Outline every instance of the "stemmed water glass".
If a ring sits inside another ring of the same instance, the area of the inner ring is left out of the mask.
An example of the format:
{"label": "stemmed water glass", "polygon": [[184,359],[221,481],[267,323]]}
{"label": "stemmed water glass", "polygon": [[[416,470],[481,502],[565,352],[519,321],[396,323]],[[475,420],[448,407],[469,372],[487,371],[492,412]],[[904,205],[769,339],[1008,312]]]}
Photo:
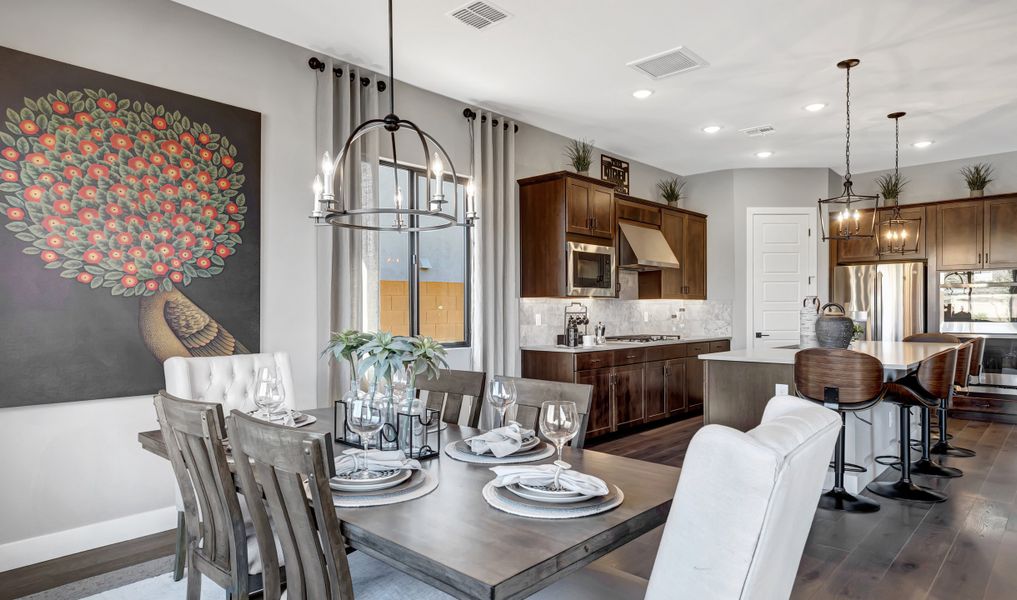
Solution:
{"label": "stemmed water glass", "polygon": [[257,409],[255,416],[265,420],[269,420],[271,415],[271,410],[273,399],[273,391],[276,386],[276,379],[275,375],[269,367],[263,367],[259,369],[255,382],[252,396]]}
{"label": "stemmed water glass", "polygon": [[363,397],[352,401],[348,408],[347,422],[351,430],[360,436],[363,448],[361,454],[364,463],[358,468],[356,464],[356,456],[354,455],[355,464],[353,473],[349,475],[351,479],[370,479],[374,477],[367,467],[367,456],[370,443],[375,436],[384,426],[384,416],[382,403],[376,402],[369,398]]}
{"label": "stemmed water glass", "polygon": [[539,426],[542,434],[555,445],[558,457],[554,464],[557,468],[554,477],[553,490],[560,490],[559,478],[562,471],[570,469],[571,465],[562,460],[562,454],[564,445],[578,434],[581,420],[575,403],[570,401],[544,401],[541,406],[541,412]]}
{"label": "stemmed water glass", "polygon": [[489,388],[488,401],[495,409],[499,415],[499,427],[504,427],[506,424],[506,414],[508,410],[516,401],[516,391],[514,383],[511,380],[494,378],[490,383]]}

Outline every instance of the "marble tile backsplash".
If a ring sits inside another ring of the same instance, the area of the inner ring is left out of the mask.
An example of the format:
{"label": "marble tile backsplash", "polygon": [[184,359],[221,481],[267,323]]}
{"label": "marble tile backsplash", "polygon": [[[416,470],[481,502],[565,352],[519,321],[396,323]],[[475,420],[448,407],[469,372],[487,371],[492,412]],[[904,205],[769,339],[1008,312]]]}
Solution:
{"label": "marble tile backsplash", "polygon": [[676,334],[686,337],[717,336],[726,337],[731,335],[733,302],[727,301],[667,300],[599,299],[584,298],[576,299],[565,299],[525,298],[520,300],[520,346],[528,346],[554,344],[558,334],[563,333],[563,317],[566,307],[574,301],[587,307],[590,321],[589,334],[593,333],[595,325],[599,322],[606,324],[607,336],[633,334]]}

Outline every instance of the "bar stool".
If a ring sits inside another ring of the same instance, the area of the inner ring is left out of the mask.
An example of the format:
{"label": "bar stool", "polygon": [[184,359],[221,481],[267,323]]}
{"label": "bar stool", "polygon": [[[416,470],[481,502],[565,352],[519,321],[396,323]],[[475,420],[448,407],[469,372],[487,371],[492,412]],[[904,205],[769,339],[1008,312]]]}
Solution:
{"label": "bar stool", "polygon": [[975,354],[976,346],[980,341],[984,345],[984,338],[975,338],[964,343],[958,350],[958,360],[953,384],[950,394],[942,400],[937,410],[939,423],[938,428],[938,442],[929,450],[933,454],[965,458],[975,456],[976,452],[970,449],[953,446],[949,441],[950,437],[948,433],[948,409],[956,390],[967,386],[971,370],[972,358]]}
{"label": "bar stool", "polygon": [[[932,466],[926,460],[930,454],[948,454],[961,457],[974,456],[974,452],[966,449],[955,449],[956,455],[948,452],[936,452],[931,445],[931,408],[921,407],[922,435],[921,449],[923,454],[923,459],[915,463],[912,467],[912,472],[936,476],[960,476],[958,475],[948,475]],[[952,448],[948,441],[950,437],[946,430],[947,416],[947,409],[952,396],[952,392],[946,397],[941,399],[939,404],[936,408],[939,420],[938,433],[939,442],[935,446],[944,449],[940,444],[946,444],[945,448]],[[922,333],[906,337],[903,341],[908,342],[941,343],[964,344],[962,340],[951,334],[935,333]],[[956,389],[959,380],[966,383],[968,368],[966,364],[965,354],[960,353],[965,347],[961,345],[958,349],[958,362],[952,387]]]}
{"label": "bar stool", "polygon": [[[958,352],[955,348],[935,354],[921,362],[917,372],[887,386],[887,393],[883,400],[899,405],[900,478],[895,482],[872,482],[867,485],[868,490],[878,495],[892,499],[927,502],[944,502],[947,498],[946,494],[915,484],[911,479],[912,472],[917,472],[911,462],[910,423],[910,409],[913,405],[927,409],[938,406],[941,398],[950,395]],[[924,466],[933,471],[937,467],[947,473],[949,468],[937,465],[923,455]],[[923,422],[923,440],[928,440],[928,420]]]}
{"label": "bar stool", "polygon": [[885,392],[882,363],[872,356],[843,349],[814,348],[799,351],[795,356],[794,374],[796,389],[799,396],[837,411],[841,417],[841,429],[835,451],[833,488],[820,496],[819,507],[824,509],[866,513],[875,512],[880,509],[880,504],[868,498],[853,495],[844,488],[845,456],[845,422],[847,412],[866,410],[879,402]]}

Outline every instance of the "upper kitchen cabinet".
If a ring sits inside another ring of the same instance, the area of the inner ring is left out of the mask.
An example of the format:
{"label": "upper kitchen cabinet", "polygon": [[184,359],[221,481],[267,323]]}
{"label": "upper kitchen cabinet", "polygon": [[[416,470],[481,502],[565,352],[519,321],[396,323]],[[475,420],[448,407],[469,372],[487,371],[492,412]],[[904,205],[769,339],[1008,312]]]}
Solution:
{"label": "upper kitchen cabinet", "polygon": [[1004,198],[992,198],[984,200],[984,268],[1017,268],[1017,197],[1012,196]]}
{"label": "upper kitchen cabinet", "polygon": [[[592,254],[583,256],[610,256],[604,263],[614,265],[615,203],[613,190],[610,185],[595,179],[568,172],[558,172],[519,180],[520,258],[520,297],[566,297],[570,295],[568,281],[570,243],[587,245],[607,254],[602,255]],[[610,265],[600,267],[604,280],[610,284],[610,290],[598,295],[615,296],[614,282],[616,274]],[[596,265],[594,261],[587,261],[572,267],[583,271],[575,273],[577,280]]]}
{"label": "upper kitchen cabinet", "polygon": [[[832,247],[836,254],[835,263],[840,265],[899,260],[918,260],[927,258],[925,225],[927,209],[923,206],[901,206],[901,218],[909,221],[904,225],[908,240],[917,240],[917,250],[906,254],[888,252],[885,237],[888,230],[886,225],[893,217],[892,207],[879,208],[877,226],[872,230],[872,218],[874,213],[871,209],[860,211],[860,220],[859,233],[866,235],[872,232],[872,237],[861,237],[833,242]],[[836,225],[831,217],[831,224],[828,229],[828,233],[833,234],[837,233]]]}
{"label": "upper kitchen cabinet", "polygon": [[[850,264],[866,262],[875,262],[879,260],[879,253],[877,241],[879,231],[878,227],[873,231],[873,216],[875,212],[871,209],[860,211],[858,233],[862,235],[869,235],[871,231],[874,235],[870,237],[861,237],[837,240],[833,243],[836,253],[836,264]],[[837,234],[838,230],[834,214],[831,214],[827,227],[827,234],[832,235]]]}
{"label": "upper kitchen cabinet", "polygon": [[667,268],[639,273],[639,299],[707,299],[707,221],[704,215],[664,207],[661,211],[660,230],[680,264],[677,269]]}
{"label": "upper kitchen cabinet", "polygon": [[984,209],[982,200],[964,202],[957,202],[943,205],[938,207],[937,269],[941,270],[982,269],[983,257],[983,229]]}
{"label": "upper kitchen cabinet", "polygon": [[557,175],[564,177],[567,226],[565,230],[569,233],[609,239],[614,238],[614,193],[610,185],[573,174],[563,173]]}

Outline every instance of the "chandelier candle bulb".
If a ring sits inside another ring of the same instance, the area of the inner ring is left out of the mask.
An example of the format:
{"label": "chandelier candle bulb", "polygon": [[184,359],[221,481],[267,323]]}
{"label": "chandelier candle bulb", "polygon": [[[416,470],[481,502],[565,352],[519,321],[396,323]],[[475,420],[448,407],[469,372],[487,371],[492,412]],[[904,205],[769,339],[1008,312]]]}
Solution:
{"label": "chandelier candle bulb", "polygon": [[330,199],[334,197],[333,190],[333,185],[334,165],[332,160],[328,151],[326,151],[323,156],[321,165],[323,185],[323,195],[326,200]]}
{"label": "chandelier candle bulb", "polygon": [[320,205],[322,198],[323,187],[320,175],[317,175],[312,183],[313,197],[312,217],[317,218],[321,217],[323,213]]}
{"label": "chandelier candle bulb", "polygon": [[475,219],[477,218],[475,202],[475,196],[476,192],[474,180],[470,179],[466,187],[467,215],[466,213],[467,219]]}

